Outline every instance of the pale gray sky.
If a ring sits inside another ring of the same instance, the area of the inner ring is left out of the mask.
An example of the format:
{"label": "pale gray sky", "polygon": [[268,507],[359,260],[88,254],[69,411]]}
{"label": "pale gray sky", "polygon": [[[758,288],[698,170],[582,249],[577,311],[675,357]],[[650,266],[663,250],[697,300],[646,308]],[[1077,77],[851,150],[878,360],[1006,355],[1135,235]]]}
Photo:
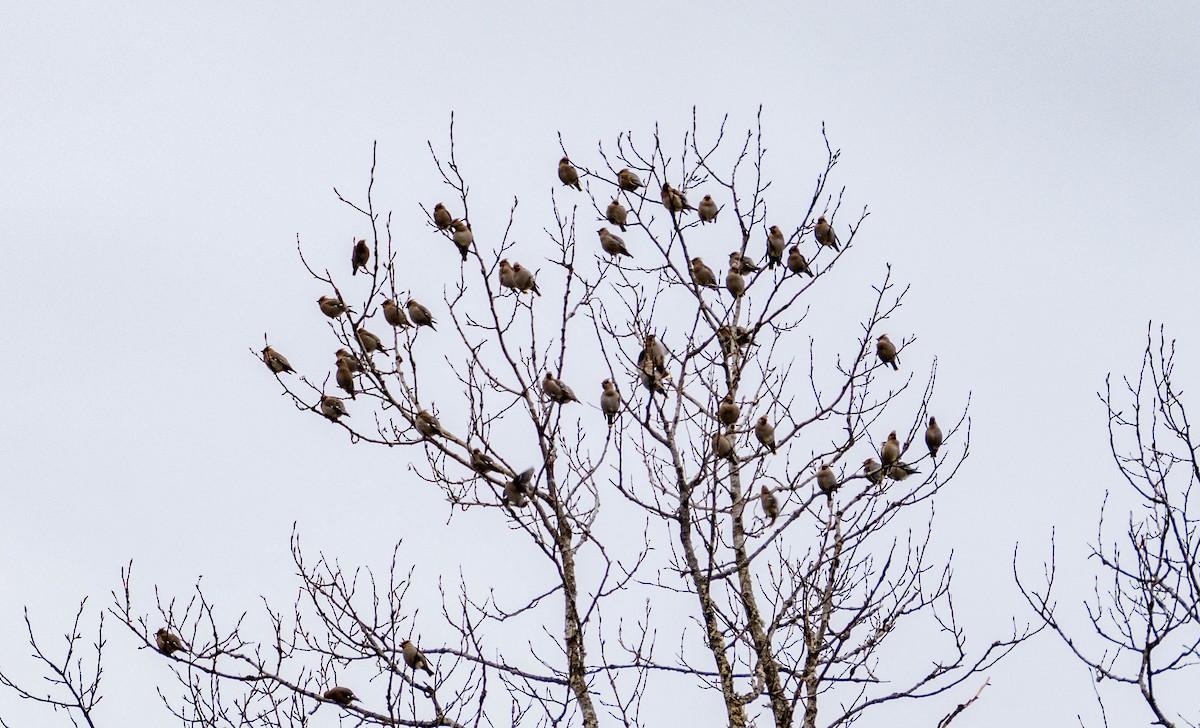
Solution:
{"label": "pale gray sky", "polygon": [[[938,506],[938,546],[955,549],[960,617],[977,640],[990,639],[1020,607],[1011,576],[1011,548],[1019,539],[1032,574],[1055,527],[1063,566],[1081,570],[1103,491],[1118,484],[1107,453],[1104,412],[1094,396],[1107,374],[1137,368],[1148,318],[1180,339],[1184,391],[1200,363],[1200,319],[1196,315],[1200,172],[1200,12],[1194,4],[927,3],[918,9],[890,3],[756,4],[461,4],[453,8],[370,3],[358,9],[295,3],[185,5],[143,2],[96,5],[43,1],[0,8],[0,230],[3,290],[14,305],[0,353],[7,402],[0,475],[9,505],[0,512],[0,660],[22,654],[20,608],[27,604],[46,633],[60,633],[83,594],[102,604],[130,558],[140,586],[184,595],[199,575],[232,615],[256,607],[259,594],[287,600],[295,589],[287,548],[293,521],[309,544],[352,564],[383,565],[399,535],[432,548],[445,543],[447,509],[435,493],[404,486],[409,452],[354,447],[319,419],[295,413],[251,354],[266,330],[297,366],[326,357],[314,299],[326,291],[306,277],[294,253],[297,232],[325,266],[344,265],[344,243],[361,225],[331,193],[362,194],[373,140],[379,140],[378,203],[393,210],[399,239],[429,240],[418,206],[445,197],[424,142],[444,145],[450,111],[456,112],[459,159],[471,183],[474,226],[498,225],[514,194],[523,202],[516,239],[543,246],[559,133],[584,165],[622,130],[681,139],[694,106],[710,131],[726,112],[740,134],[762,103],[774,200],[804,199],[820,167],[822,121],[844,154],[836,182],[847,185],[847,209],[872,209],[843,296],[863,308],[886,261],[913,289],[895,324],[919,336],[920,358],[940,358],[940,399],[953,409],[972,391],[972,459]],[[1025,646],[1000,670],[967,721],[973,726],[1066,725],[1091,707],[1089,680],[1049,638]],[[105,724],[166,724],[151,685],[170,680],[168,669],[112,629]],[[413,292],[421,300],[441,298],[434,262]],[[0,694],[0,715],[24,715],[8,694]],[[858,332],[814,331],[831,346]],[[1133,703],[1125,724],[1147,718]],[[436,514],[414,524],[410,511]]]}

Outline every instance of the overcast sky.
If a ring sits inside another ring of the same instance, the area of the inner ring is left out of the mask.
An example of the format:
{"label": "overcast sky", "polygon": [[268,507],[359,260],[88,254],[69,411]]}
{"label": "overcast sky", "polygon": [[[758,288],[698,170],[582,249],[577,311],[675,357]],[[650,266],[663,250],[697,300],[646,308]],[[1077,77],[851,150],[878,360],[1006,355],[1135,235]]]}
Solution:
{"label": "overcast sky", "polygon": [[[919,337],[921,362],[938,356],[940,395],[954,408],[972,392],[972,458],[937,507],[939,544],[954,549],[962,618],[978,640],[990,639],[1013,617],[1027,622],[1012,583],[1010,560],[1018,540],[1033,574],[1057,528],[1060,563],[1087,586],[1085,552],[1105,488],[1118,488],[1096,393],[1108,372],[1135,373],[1150,319],[1181,340],[1182,390],[1198,384],[1200,230],[1200,12],[1194,4],[965,3],[691,4],[460,3],[455,7],[370,3],[359,9],[311,4],[70,3],[49,1],[0,7],[0,278],[11,308],[0,354],[7,406],[0,463],[0,663],[20,654],[23,605],[48,634],[61,633],[81,596],[103,605],[130,559],[144,593],[185,594],[199,576],[233,615],[255,607],[260,593],[287,600],[295,589],[287,543],[295,521],[307,544],[353,564],[385,565],[398,536],[430,546],[445,542],[449,509],[436,494],[396,485],[414,452],[355,447],[321,420],[295,412],[251,353],[267,331],[297,365],[325,356],[314,298],[326,292],[306,277],[295,255],[296,236],[340,266],[361,224],[331,192],[363,193],[373,141],[379,141],[378,204],[394,211],[398,236],[430,240],[419,206],[448,196],[429,159],[426,139],[444,146],[450,112],[456,113],[459,160],[472,186],[473,220],[499,222],[515,194],[529,210],[516,235],[540,245],[561,134],[574,159],[597,165],[596,144],[624,131],[681,140],[693,108],[710,131],[729,113],[731,130],[749,129],[760,103],[776,194],[808,195],[822,157],[821,123],[844,156],[837,173],[851,209],[871,209],[844,298],[864,308],[885,262],[913,288],[895,324]],[[1027,645],[999,670],[968,720],[972,726],[1066,725],[1091,708],[1089,678],[1048,637]],[[105,725],[167,724],[150,684],[170,681],[169,670],[113,628]],[[442,281],[433,267],[412,289],[421,300],[440,298]],[[0,715],[25,715],[8,694],[0,693]],[[1131,695],[1128,721],[1149,722]],[[858,334],[815,329],[816,339]]]}

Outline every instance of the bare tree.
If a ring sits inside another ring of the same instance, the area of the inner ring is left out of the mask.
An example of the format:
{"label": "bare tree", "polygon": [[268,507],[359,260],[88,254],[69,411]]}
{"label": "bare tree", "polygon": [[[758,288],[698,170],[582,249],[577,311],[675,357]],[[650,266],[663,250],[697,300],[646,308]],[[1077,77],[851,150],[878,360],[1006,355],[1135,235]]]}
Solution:
{"label": "bare tree", "polygon": [[[0,671],[0,683],[22,699],[49,706],[56,712],[63,711],[74,726],[96,727],[93,718],[96,707],[101,700],[102,657],[105,644],[103,611],[98,614],[94,630],[95,640],[89,645],[81,626],[85,614],[87,598],[80,601],[70,632],[64,635],[65,651],[57,658],[46,645],[44,639],[38,640],[27,609],[24,614],[24,620],[33,658],[41,674],[44,692],[17,680],[13,674]],[[11,725],[0,714],[0,726],[7,728]]]}
{"label": "bare tree", "polygon": [[1065,616],[1053,594],[1057,565],[1052,547],[1043,585],[1032,587],[1015,572],[1024,597],[1047,626],[1062,639],[1073,655],[1093,673],[1103,721],[1106,725],[1105,697],[1136,691],[1154,717],[1155,726],[1197,725],[1200,715],[1193,705],[1169,705],[1164,684],[1200,662],[1200,517],[1190,499],[1200,474],[1196,441],[1192,438],[1186,409],[1174,376],[1175,342],[1150,326],[1140,370],[1135,378],[1125,377],[1115,392],[1111,375],[1099,396],[1108,414],[1109,447],[1121,479],[1115,500],[1134,503],[1114,521],[1107,515],[1113,491],[1106,491],[1090,555],[1098,564],[1093,595],[1081,604],[1087,623],[1078,626],[1068,610]]}
{"label": "bare tree", "polygon": [[[328,324],[329,366],[297,373],[270,341],[260,355],[296,409],[328,420],[354,443],[406,448],[420,477],[445,493],[453,509],[495,511],[489,543],[523,539],[540,554],[515,605],[496,596],[496,583],[443,582],[439,622],[458,637],[451,643],[415,639],[429,619],[408,596],[416,559],[399,544],[386,574],[342,567],[324,554],[310,560],[292,539],[301,593],[287,610],[264,606],[271,629],[255,639],[246,613],[222,614],[198,586],[187,600],[157,598],[154,617],[146,616],[128,570],[111,612],[149,648],[164,623],[187,649],[162,650],[174,665],[183,691],[160,691],[169,710],[187,725],[302,726],[324,704],[362,725],[646,725],[643,708],[685,690],[723,707],[728,725],[842,726],[887,705],[928,698],[942,703],[947,724],[981,696],[984,672],[1029,635],[1024,629],[972,647],[953,610],[951,562],[934,556],[933,500],[957,475],[970,449],[966,403],[932,445],[925,438],[937,381],[937,359],[925,356],[927,374],[915,374],[917,336],[894,333],[905,293],[883,261],[874,286],[845,277],[840,264],[863,246],[867,209],[850,215],[831,179],[841,154],[826,141],[812,193],[802,204],[771,198],[761,124],[734,139],[723,122],[708,135],[693,126],[674,147],[656,130],[644,137],[623,133],[591,155],[563,153],[547,213],[527,219],[514,197],[505,220],[472,218],[467,174],[456,155],[453,116],[448,147],[428,146],[451,202],[425,209],[429,231],[393,235],[391,214],[376,209],[374,162],[364,197],[337,195],[359,218],[363,231],[345,245],[352,274],[334,273],[296,239],[303,268],[326,291],[318,305]],[[445,237],[445,271],[459,270],[440,301],[412,301],[413,270],[399,241],[417,234]],[[385,684],[383,703],[354,701],[351,677]],[[819,327],[813,301],[834,302],[847,320]],[[724,277],[702,261],[715,253],[729,261]],[[549,243],[525,244],[532,224]],[[503,640],[502,632],[525,634],[522,645]]]}

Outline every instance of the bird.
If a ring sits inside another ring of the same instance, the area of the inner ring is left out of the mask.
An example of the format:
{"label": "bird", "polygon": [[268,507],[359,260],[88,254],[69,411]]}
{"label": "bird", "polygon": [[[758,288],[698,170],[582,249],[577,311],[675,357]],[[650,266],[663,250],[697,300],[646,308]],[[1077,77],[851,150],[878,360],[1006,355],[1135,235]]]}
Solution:
{"label": "bird", "polygon": [[500,472],[500,469],[493,458],[478,448],[472,448],[470,455],[472,468],[482,476],[490,472]]}
{"label": "bird", "polygon": [[760,269],[751,260],[746,257],[739,251],[732,251],[729,257],[729,261],[731,270],[735,270],[741,274],[745,274],[754,272]]}
{"label": "bird", "polygon": [[931,416],[925,434],[925,441],[929,450],[931,457],[936,458],[937,452],[943,441],[943,434],[936,421],[936,417]]}
{"label": "bird", "polygon": [[572,164],[567,156],[563,156],[560,160],[558,166],[558,177],[565,186],[570,186],[582,191],[578,172]]}
{"label": "bird", "polygon": [[802,273],[806,273],[811,277],[815,277],[810,268],[805,258],[800,252],[799,245],[794,245],[790,247],[787,265],[790,271],[798,275]]}
{"label": "bird", "polygon": [[887,475],[897,481],[902,481],[911,475],[921,472],[909,464],[898,461],[890,467]]}
{"label": "bird", "polygon": [[718,457],[734,461],[736,460],[736,451],[730,439],[719,431],[714,433],[711,438],[713,447],[714,454]]}
{"label": "bird", "polygon": [[327,316],[331,318],[336,318],[348,311],[347,307],[341,300],[326,296],[322,296],[317,301],[322,312]]}
{"label": "bird", "polygon": [[774,428],[768,421],[766,416],[760,416],[754,428],[754,432],[760,443],[764,446],[773,454],[777,451]]}
{"label": "bird", "polygon": [[647,333],[644,338],[644,346],[638,357],[637,362],[640,367],[645,367],[647,360],[655,367],[665,367],[667,356],[666,350],[662,343],[658,340],[655,334]]}
{"label": "bird", "polygon": [[897,349],[888,338],[885,333],[878,337],[876,348],[878,358],[885,364],[890,364],[894,370],[899,370]]}
{"label": "bird", "polygon": [[609,223],[619,226],[622,232],[626,232],[627,214],[627,210],[617,199],[613,199],[606,209],[606,219]]}
{"label": "bird", "polygon": [[838,238],[832,227],[824,216],[820,216],[817,221],[814,230],[814,234],[818,243],[824,246],[833,247],[835,251],[840,251]]}
{"label": "bird", "polygon": [[828,464],[822,463],[817,472],[816,477],[818,486],[823,494],[832,494],[840,485],[836,476],[831,469]]}
{"label": "bird", "polygon": [[561,380],[556,378],[547,370],[542,383],[542,392],[552,401],[558,404],[563,405],[572,402],[578,402],[578,399],[570,387]]}
{"label": "bird", "polygon": [[324,692],[323,697],[327,701],[333,702],[342,706],[349,706],[353,701],[358,700],[357,696],[348,688],[336,686]]}
{"label": "bird", "polygon": [[343,401],[339,398],[326,395],[322,395],[320,402],[320,408],[323,415],[328,419],[335,422],[341,417],[349,417],[350,415],[346,409]]}
{"label": "bird", "polygon": [[639,378],[643,386],[653,394],[661,394],[666,395],[665,382],[670,379],[670,375],[664,366],[656,364],[651,361],[647,360],[645,364],[639,366],[638,372]]}
{"label": "bird", "polygon": [[409,317],[413,323],[419,326],[427,326],[436,331],[436,322],[428,308],[422,305],[413,299],[409,299],[406,304]]}
{"label": "bird", "polygon": [[877,486],[882,483],[884,476],[884,472],[880,463],[873,458],[867,458],[863,463],[863,471],[868,480]]}
{"label": "bird", "polygon": [[773,268],[782,263],[782,258],[786,243],[786,239],[782,232],[778,226],[771,226],[768,232],[767,241],[767,250],[766,259],[769,268]]}
{"label": "bird", "polygon": [[356,275],[360,268],[365,268],[370,258],[371,251],[365,240],[359,239],[353,247],[352,256],[352,275]]}
{"label": "bird", "polygon": [[620,189],[629,192],[633,192],[642,187],[643,183],[637,174],[626,168],[624,168],[618,172],[618,185]]}
{"label": "bird", "polygon": [[900,445],[895,431],[892,431],[881,449],[881,459],[883,468],[888,468],[899,460],[901,454]]}
{"label": "bird", "polygon": [[685,194],[674,188],[667,182],[664,181],[661,191],[661,197],[664,207],[673,214],[682,213],[694,209],[689,205]]}
{"label": "bird", "polygon": [[734,401],[732,393],[727,393],[718,406],[717,413],[717,419],[723,424],[730,427],[736,424],[740,416],[740,409]]}
{"label": "bird", "polygon": [[389,298],[383,301],[382,308],[385,320],[390,326],[406,328],[412,325],[403,309],[398,306],[393,299]]}
{"label": "bird", "polygon": [[467,260],[469,251],[474,241],[473,232],[469,223],[462,220],[453,220],[450,226],[452,242],[457,246],[463,262]]}
{"label": "bird", "polygon": [[728,355],[732,355],[736,351],[751,345],[754,343],[754,333],[742,326],[731,327],[728,323],[717,328],[716,335],[723,349]]}
{"label": "bird", "polygon": [[712,269],[705,264],[701,258],[697,257],[692,259],[690,268],[692,279],[698,286],[716,289],[718,287],[715,274]]}
{"label": "bird", "polygon": [[726,289],[733,295],[735,299],[742,297],[746,290],[746,283],[744,278],[738,271],[731,267],[727,274],[726,281]]}
{"label": "bird", "polygon": [[601,409],[606,418],[609,427],[614,426],[621,407],[621,397],[614,383],[610,379],[605,379],[602,384]]}
{"label": "bird", "polygon": [[718,214],[719,210],[717,205],[710,195],[705,195],[701,201],[697,209],[699,217],[702,223],[715,222]]}
{"label": "bird", "polygon": [[446,436],[447,434],[442,427],[437,417],[426,410],[423,409],[418,412],[414,419],[414,428],[426,439],[431,438],[436,435]]}
{"label": "bird", "polygon": [[362,372],[362,366],[356,357],[347,349],[343,348],[338,350],[335,355],[336,359],[336,364],[340,365],[344,362],[351,372]]}
{"label": "bird", "polygon": [[513,280],[516,290],[523,292],[531,292],[540,297],[541,294],[536,282],[536,278],[534,273],[525,268],[518,262],[513,265]]}
{"label": "bird", "polygon": [[189,653],[189,651],[178,636],[164,628],[159,629],[155,634],[157,650],[164,655],[169,656],[178,651]]}
{"label": "bird", "polygon": [[387,350],[384,346],[379,336],[363,328],[356,329],[356,337],[363,348],[368,353],[379,351],[387,354]]}
{"label": "bird", "polygon": [[338,359],[335,377],[337,385],[349,394],[351,399],[355,399],[356,389],[354,377],[349,367],[347,359]]}
{"label": "bird", "polygon": [[769,518],[769,526],[773,526],[777,519],[779,514],[779,504],[777,498],[771,492],[766,485],[762,485],[760,493],[760,500],[765,516]]}
{"label": "bird", "polygon": [[503,501],[507,505],[518,508],[523,508],[529,504],[528,496],[532,491],[532,482],[534,470],[530,468],[515,476],[512,480],[505,483]]}
{"label": "bird", "polygon": [[516,290],[515,272],[510,262],[506,259],[502,259],[499,264],[499,279],[501,287]]}
{"label": "bird", "polygon": [[271,372],[278,374],[285,372],[293,372],[295,371],[285,357],[268,345],[262,351],[262,359]]}
{"label": "bird", "polygon": [[610,231],[606,227],[602,227],[597,231],[602,249],[607,253],[614,256],[622,255],[633,258],[632,254],[628,251],[627,247],[623,239]]}
{"label": "bird", "polygon": [[453,221],[453,217],[444,204],[439,202],[433,207],[433,220],[435,225],[438,230],[445,230],[450,229]]}
{"label": "bird", "polygon": [[411,641],[406,640],[401,643],[401,647],[404,660],[406,664],[409,668],[414,670],[421,669],[425,671],[431,676],[434,674],[427,659]]}

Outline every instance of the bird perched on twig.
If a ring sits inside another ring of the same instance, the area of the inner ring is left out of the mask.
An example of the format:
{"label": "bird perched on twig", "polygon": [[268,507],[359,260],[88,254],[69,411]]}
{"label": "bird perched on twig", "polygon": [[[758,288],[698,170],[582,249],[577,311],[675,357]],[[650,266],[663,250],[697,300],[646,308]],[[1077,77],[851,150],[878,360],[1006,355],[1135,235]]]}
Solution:
{"label": "bird perched on twig", "polygon": [[338,359],[336,367],[335,379],[338,386],[348,393],[351,399],[355,399],[356,393],[356,387],[353,374],[350,369],[347,359]]}
{"label": "bird perched on twig", "polygon": [[765,515],[769,520],[768,526],[773,526],[779,515],[779,504],[777,499],[774,494],[770,491],[766,485],[762,485],[760,492],[760,501]]}
{"label": "bird perched on twig", "polygon": [[155,634],[157,648],[160,653],[169,656],[178,651],[180,652],[189,653],[189,651],[178,636],[164,628],[159,629]]}
{"label": "bird perched on twig", "polygon": [[745,293],[746,289],[746,283],[744,277],[732,267],[727,273],[726,282],[726,289],[733,295],[735,299],[742,297]]}
{"label": "bird perched on twig", "polygon": [[555,378],[548,370],[542,382],[542,391],[548,399],[560,405],[564,405],[573,402],[579,402],[572,389],[560,379]]}
{"label": "bird perched on twig", "polygon": [[658,340],[655,334],[647,333],[644,337],[644,346],[637,359],[638,367],[643,367],[648,366],[647,361],[654,366],[659,367],[665,367],[667,356],[666,350],[662,343]]}
{"label": "bird perched on twig", "polygon": [[445,230],[450,229],[453,221],[453,217],[444,204],[439,202],[434,205],[433,212],[433,220],[435,225],[438,230]]}
{"label": "bird perched on twig", "polygon": [[602,384],[601,409],[606,418],[609,427],[614,426],[621,407],[621,397],[614,383],[610,379],[605,379]]}
{"label": "bird perched on twig", "polygon": [[814,234],[817,242],[824,246],[832,247],[836,251],[840,251],[838,238],[831,225],[824,216],[820,216],[814,228]]}
{"label": "bird perched on twig", "polygon": [[836,476],[827,463],[822,463],[817,472],[816,477],[818,486],[823,493],[828,495],[836,491],[840,484]]}
{"label": "bird perched on twig", "polygon": [[688,202],[684,193],[672,187],[669,183],[664,181],[661,191],[661,197],[664,207],[673,214],[678,214],[694,209]]}
{"label": "bird perched on twig", "polygon": [[398,306],[393,299],[388,298],[383,301],[382,308],[385,320],[390,326],[407,328],[411,325],[403,309]]}
{"label": "bird perched on twig", "polygon": [[935,419],[932,415],[929,419],[928,426],[925,433],[925,441],[929,450],[931,457],[936,458],[937,452],[943,441],[943,434]]}
{"label": "bird perched on twig", "polygon": [[629,257],[633,257],[629,251],[623,239],[609,231],[607,227],[603,227],[597,231],[600,241],[602,249],[607,253],[614,256],[621,255]]}
{"label": "bird perched on twig", "polygon": [[323,697],[326,700],[340,705],[345,707],[350,706],[353,701],[359,700],[352,690],[344,687],[336,686],[324,692]]}
{"label": "bird perched on twig", "polygon": [[882,483],[884,476],[884,471],[880,463],[873,458],[867,458],[863,464],[863,471],[868,480],[877,486]]}
{"label": "bird perched on twig", "polygon": [[802,273],[807,273],[810,277],[814,277],[805,258],[800,252],[798,244],[790,247],[787,265],[791,272],[798,275]]}
{"label": "bird perched on twig", "polygon": [[422,305],[413,299],[409,299],[406,304],[408,315],[412,322],[418,326],[427,326],[436,331],[436,322],[428,308]]}
{"label": "bird perched on twig", "polygon": [[510,262],[506,258],[499,261],[499,281],[501,287],[516,290],[515,272]]}
{"label": "bird perched on twig", "polygon": [[618,172],[618,185],[620,189],[629,192],[634,192],[643,186],[643,182],[638,175],[627,168],[624,168]]}
{"label": "bird perched on twig", "polygon": [[321,310],[327,317],[336,318],[345,313],[348,309],[346,305],[341,300],[326,296],[322,296],[317,301]]}
{"label": "bird perched on twig", "polygon": [[285,372],[293,372],[295,371],[285,357],[268,345],[262,351],[262,359],[271,372],[278,374]]}
{"label": "bird perched on twig", "polygon": [[690,270],[692,279],[698,286],[715,289],[719,288],[714,271],[708,266],[703,261],[699,256],[691,260]]}
{"label": "bird perched on twig", "polygon": [[414,670],[421,669],[425,671],[431,676],[434,674],[427,659],[410,640],[406,640],[401,643],[402,652],[405,663],[409,668]]}
{"label": "bird perched on twig", "polygon": [[370,249],[365,240],[359,239],[353,247],[352,256],[352,275],[356,275],[360,268],[365,268],[369,260],[371,253]]}
{"label": "bird perched on twig", "polygon": [[665,382],[670,379],[670,375],[664,366],[655,363],[647,359],[644,365],[639,365],[638,372],[639,378],[643,386],[653,394],[661,394],[666,395]]}
{"label": "bird perched on twig", "polygon": [[343,348],[338,350],[335,354],[336,359],[335,363],[338,367],[344,363],[351,372],[362,372],[362,366],[356,357],[347,349]]}
{"label": "bird perched on twig", "polygon": [[712,434],[711,439],[714,453],[717,457],[735,461],[737,457],[735,449],[733,444],[729,437],[719,431]]}
{"label": "bird perched on twig", "polygon": [[729,427],[734,426],[740,417],[740,408],[734,401],[732,393],[727,393],[720,403],[717,410],[717,419],[723,424]]}
{"label": "bird perched on twig", "polygon": [[577,190],[582,191],[578,172],[567,156],[563,156],[560,160],[558,166],[558,177],[564,185],[576,188]]}
{"label": "bird perched on twig", "polygon": [[627,214],[627,210],[617,199],[613,199],[606,209],[606,220],[612,224],[619,226],[622,232],[626,232]]}
{"label": "bird perched on twig", "polygon": [[469,223],[462,220],[455,220],[450,223],[451,234],[451,238],[460,253],[462,261],[467,261],[469,251],[474,241],[473,232]]}
{"label": "bird perched on twig", "polygon": [[886,469],[898,461],[901,453],[900,445],[895,431],[892,431],[881,449],[881,456],[882,466]]}
{"label": "bird perched on twig", "polygon": [[761,444],[774,454],[777,450],[775,439],[775,432],[774,428],[768,421],[766,416],[760,416],[758,419],[754,428],[754,433]]}
{"label": "bird perched on twig", "polygon": [[786,243],[786,239],[782,232],[778,226],[771,226],[768,232],[767,239],[767,247],[766,260],[769,268],[773,269],[778,265],[782,263],[782,258]]}
{"label": "bird perched on twig", "polygon": [[535,275],[533,272],[525,268],[519,263],[513,263],[513,281],[516,289],[520,292],[531,292],[540,297],[540,290],[537,285]]}
{"label": "bird perched on twig", "polygon": [[503,501],[507,505],[518,508],[523,508],[529,504],[528,496],[532,493],[532,482],[534,470],[530,468],[515,476],[512,480],[505,483]]}
{"label": "bird perched on twig", "polygon": [[758,266],[751,260],[745,256],[739,251],[734,250],[729,257],[729,263],[730,269],[744,275],[750,273],[752,273],[759,270]]}
{"label": "bird perched on twig", "polygon": [[490,472],[501,472],[499,467],[493,458],[478,448],[472,448],[471,453],[471,466],[478,474],[485,475]]}
{"label": "bird perched on twig", "polygon": [[322,395],[320,402],[320,408],[323,415],[328,419],[335,422],[341,417],[350,417],[343,401],[339,398],[327,395]]}
{"label": "bird perched on twig", "polygon": [[896,348],[888,338],[886,334],[882,334],[877,341],[876,350],[878,358],[885,364],[891,365],[894,370],[899,370],[898,359],[898,353]]}
{"label": "bird perched on twig", "polygon": [[726,354],[732,356],[736,351],[754,344],[754,333],[742,326],[731,327],[728,323],[717,328],[716,335],[718,340]]}
{"label": "bird perched on twig", "polygon": [[705,195],[701,201],[697,209],[698,215],[702,223],[715,222],[719,209],[717,205],[710,195]]}
{"label": "bird perched on twig", "polygon": [[387,350],[384,346],[379,336],[363,328],[356,329],[356,337],[363,348],[368,354],[377,351],[387,354]]}
{"label": "bird perched on twig", "polygon": [[890,467],[888,471],[888,476],[897,481],[902,481],[911,475],[921,472],[914,467],[902,461],[898,461]]}
{"label": "bird perched on twig", "polygon": [[415,428],[422,437],[428,439],[436,435],[445,437],[447,434],[440,424],[438,418],[427,410],[421,409],[415,417],[413,423]]}

